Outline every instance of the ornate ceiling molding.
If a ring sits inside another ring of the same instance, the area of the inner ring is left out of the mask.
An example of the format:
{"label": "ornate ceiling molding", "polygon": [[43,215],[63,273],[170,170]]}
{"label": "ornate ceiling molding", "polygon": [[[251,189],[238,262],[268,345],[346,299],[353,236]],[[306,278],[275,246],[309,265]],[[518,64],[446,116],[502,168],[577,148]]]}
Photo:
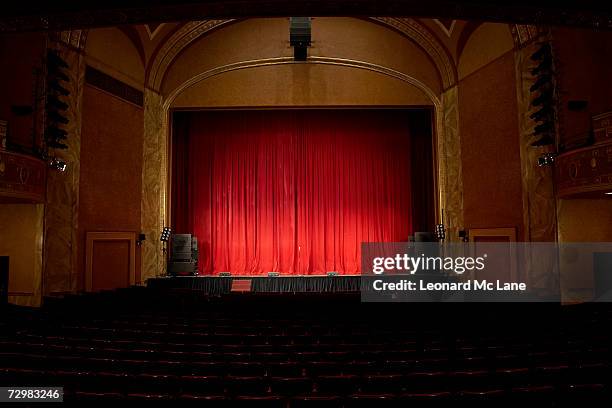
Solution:
{"label": "ornate ceiling molding", "polygon": [[514,41],[516,48],[522,48],[536,40],[545,32],[541,27],[533,25],[511,25],[511,30]]}
{"label": "ornate ceiling molding", "polygon": [[55,38],[59,41],[76,49],[80,51],[84,50],[85,48],[87,38],[88,30],[67,30],[59,33]]}
{"label": "ornate ceiling molding", "polygon": [[164,43],[158,51],[147,72],[146,82],[149,87],[155,90],[160,90],[163,79],[167,70],[179,53],[197,39],[212,30],[216,28],[235,21],[234,20],[215,20],[197,21],[189,22],[184,25],[169,38]]}
{"label": "ornate ceiling molding", "polygon": [[186,81],[180,85],[170,93],[164,101],[164,110],[168,110],[176,98],[183,92],[190,87],[202,81],[227,72],[259,67],[299,64],[314,64],[340,66],[361,69],[379,73],[402,81],[410,84],[416,87],[426,94],[434,106],[438,109],[441,107],[441,101],[438,95],[430,88],[425,84],[419,80],[399,71],[383,66],[363,61],[339,58],[321,57],[309,57],[307,62],[297,62],[291,57],[279,57],[273,58],[243,61],[221,66],[202,72]]}
{"label": "ornate ceiling molding", "polygon": [[448,27],[444,24],[444,22],[439,19],[433,19],[433,21],[437,24],[447,37],[451,37],[457,21],[453,19]]}
{"label": "ornate ceiling molding", "polygon": [[437,68],[441,78],[443,89],[447,89],[456,83],[457,78],[455,65],[451,57],[446,49],[430,31],[417,21],[411,18],[377,17],[370,17],[370,19],[392,28],[400,32],[416,42],[420,46],[424,49],[433,61]]}
{"label": "ornate ceiling molding", "polygon": [[[433,34],[421,24],[412,18],[398,18],[372,17],[368,19],[401,33],[414,41],[428,54],[436,66],[442,82],[442,86],[445,90],[456,83],[456,69],[453,61],[448,52]],[[212,30],[237,20],[209,20],[203,21],[189,22],[182,27],[167,40],[161,47],[149,69],[146,81],[149,88],[159,91],[168,68],[179,54],[192,43]]]}
{"label": "ornate ceiling molding", "polygon": [[146,24],[144,25],[147,33],[149,37],[149,40],[153,40],[159,33],[163,28],[165,25],[165,23],[160,23],[158,24]]}

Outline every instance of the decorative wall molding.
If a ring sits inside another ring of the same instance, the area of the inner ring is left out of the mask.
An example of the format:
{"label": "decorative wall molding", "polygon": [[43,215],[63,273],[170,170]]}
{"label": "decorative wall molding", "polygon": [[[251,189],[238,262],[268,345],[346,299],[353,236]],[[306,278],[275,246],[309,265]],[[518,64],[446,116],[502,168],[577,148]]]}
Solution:
{"label": "decorative wall molding", "polygon": [[150,40],[154,39],[156,37],[166,24],[164,23],[161,23],[157,24],[144,24],[145,28]]}
{"label": "decorative wall molding", "polygon": [[168,153],[169,149],[168,138],[169,134],[168,123],[168,110],[164,108],[161,95],[149,89],[145,89],[144,98],[144,127],[142,185],[141,206],[141,230],[148,238],[142,243],[141,262],[141,279],[143,283],[148,279],[165,273],[165,260],[163,256],[161,243],[159,239],[162,228],[166,226],[166,207],[168,191]]}
{"label": "decorative wall molding", "polygon": [[601,144],[574,150],[561,154],[556,160],[555,168],[556,172],[557,194],[557,198],[569,198],[574,196],[585,198],[604,198],[606,193],[612,191],[612,142]]}
{"label": "decorative wall molding", "polygon": [[[401,33],[411,39],[418,45],[424,49],[436,66],[442,81],[443,88],[447,88],[456,82],[456,69],[453,61],[445,48],[431,32],[415,19],[409,18],[371,17],[369,19]],[[187,23],[171,36],[160,49],[150,67],[147,79],[148,86],[156,91],[160,90],[166,72],[176,57],[192,43],[212,30],[235,21],[236,20],[209,20],[191,22]]]}
{"label": "decorative wall molding", "polygon": [[432,59],[438,70],[442,81],[443,89],[447,89],[456,83],[457,79],[456,67],[447,50],[429,30],[416,20],[412,18],[372,17],[370,19],[383,24],[400,32],[416,42],[419,46],[423,48]]}
{"label": "decorative wall molding", "polygon": [[59,41],[78,50],[83,51],[85,48],[87,38],[88,30],[66,30],[68,31],[63,31],[58,34],[57,39]]}
{"label": "decorative wall molding", "polygon": [[179,53],[193,42],[210,31],[222,25],[228,24],[234,20],[229,19],[227,20],[216,20],[194,21],[185,24],[169,38],[165,42],[158,51],[154,60],[150,64],[147,74],[146,82],[148,86],[154,90],[159,91],[164,77],[167,70]]}
{"label": "decorative wall molding", "polygon": [[85,79],[86,83],[111,94],[126,101],[134,104],[140,107],[143,107],[144,99],[143,92],[109,75],[88,65],[85,72]]}
{"label": "decorative wall molding", "polygon": [[0,198],[7,198],[13,200],[18,200],[27,203],[35,202],[44,203],[45,199],[47,162],[31,156],[0,150]]}
{"label": "decorative wall molding", "polygon": [[526,25],[514,24],[510,25],[511,31],[516,49],[525,47],[529,45],[538,39],[543,33],[543,28],[533,25]]}
{"label": "decorative wall molding", "polygon": [[94,273],[96,261],[95,258],[95,244],[99,242],[127,243],[129,248],[129,256],[127,263],[129,278],[129,285],[134,285],[136,272],[135,262],[136,256],[136,234],[132,232],[87,232],[86,237],[86,244],[85,259],[86,263],[85,274],[85,290],[89,292],[95,290],[94,285]]}
{"label": "decorative wall molding", "polygon": [[216,67],[212,69],[199,73],[181,84],[168,95],[164,100],[164,109],[168,110],[176,98],[183,92],[190,87],[206,79],[228,72],[266,66],[290,65],[299,64],[312,64],[342,66],[366,70],[376,72],[409,83],[424,92],[429,98],[434,106],[441,107],[441,101],[434,91],[421,81],[404,73],[384,66],[362,61],[349,59],[326,57],[309,57],[306,62],[295,62],[293,57],[279,57],[275,58],[271,58],[243,61]]}
{"label": "decorative wall molding", "polygon": [[461,140],[459,130],[458,87],[454,86],[444,92],[442,96],[442,110],[441,121],[437,124],[438,132],[438,142],[437,146],[438,156],[439,181],[438,188],[439,193],[440,209],[444,211],[444,219],[440,221],[447,227],[449,239],[454,241],[458,236],[458,231],[464,228],[464,212],[463,193],[461,147]]}
{"label": "decorative wall molding", "polygon": [[433,19],[433,21],[437,24],[447,37],[451,37],[457,21],[453,19],[450,24],[450,27],[448,27],[439,19]]}

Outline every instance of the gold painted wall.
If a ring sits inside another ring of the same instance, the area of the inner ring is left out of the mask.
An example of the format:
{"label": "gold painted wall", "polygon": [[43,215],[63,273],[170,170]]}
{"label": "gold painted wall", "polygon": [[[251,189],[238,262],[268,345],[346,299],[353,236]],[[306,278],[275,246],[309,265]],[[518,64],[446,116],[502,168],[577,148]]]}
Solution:
{"label": "gold painted wall", "polygon": [[125,34],[120,29],[113,27],[108,28],[100,28],[89,30],[85,50],[87,60],[87,64],[106,73],[111,76],[138,89],[142,90],[144,82],[144,67],[137,50],[135,46]]}
{"label": "gold painted wall", "polygon": [[[86,84],[83,94],[81,151],[80,157],[81,169],[79,192],[78,259],[77,265],[79,288],[84,288],[86,257],[86,233],[95,231],[100,232],[132,232],[138,234],[141,229],[141,183],[143,136],[143,109],[122,99]],[[137,247],[135,258],[135,272],[136,282],[140,282],[141,247]],[[113,275],[118,271],[108,271],[108,275]]]}
{"label": "gold painted wall", "polygon": [[462,144],[459,125],[460,121],[459,112],[458,87],[454,86],[444,92],[442,99],[443,105],[443,124],[437,126],[443,130],[438,138],[437,148],[439,167],[439,183],[438,187],[440,198],[440,214],[444,209],[444,217],[441,221],[448,229],[448,240],[453,241],[458,240],[458,231],[464,228],[464,190],[463,183]]}
{"label": "gold painted wall", "polygon": [[204,80],[188,88],[177,97],[172,106],[179,108],[194,107],[286,106],[373,105],[409,105],[432,106],[432,101],[425,93],[416,87],[401,80],[371,71],[340,66],[311,64],[291,64],[285,65],[255,67],[223,73]]}
{"label": "gold painted wall", "polygon": [[[560,199],[557,204],[558,230],[559,243],[580,243],[612,242],[612,199]],[[560,254],[561,262],[560,274],[562,293],[566,302],[581,302],[590,298],[593,294],[594,280],[594,270],[588,265],[578,270],[564,265],[563,260],[564,256],[574,257],[571,248],[567,249],[562,249]],[[609,251],[609,245],[605,245],[601,250]]]}
{"label": "gold painted wall", "polygon": [[607,199],[560,199],[558,205],[558,234],[560,242],[612,242],[612,199]]}
{"label": "gold painted wall", "polygon": [[499,58],[514,48],[513,39],[508,25],[493,23],[484,23],[473,32],[467,42],[459,59],[458,68],[459,80],[461,80]]}
{"label": "gold painted wall", "polygon": [[42,241],[44,204],[0,204],[0,256],[9,256],[9,301],[15,304],[27,306],[39,306],[41,301],[42,267]]}
{"label": "gold painted wall", "polygon": [[[313,44],[309,51],[309,56],[318,57],[329,57],[366,62],[386,67],[401,72],[419,80],[439,95],[442,89],[440,76],[436,67],[423,49],[401,34],[375,23],[353,18],[314,18],[313,23]],[[289,21],[285,17],[272,19],[251,19],[222,26],[192,44],[179,55],[167,71],[161,87],[161,94],[166,96],[196,75],[214,68],[244,61],[253,61],[271,58],[292,57],[293,50],[288,43]]]}
{"label": "gold painted wall", "polygon": [[144,128],[142,168],[141,228],[148,238],[142,243],[142,266],[141,279],[143,283],[148,279],[165,273],[165,259],[162,255],[162,247],[159,239],[162,228],[169,225],[166,221],[167,186],[168,176],[168,126],[166,112],[163,107],[163,99],[159,94],[146,88],[144,96]]}

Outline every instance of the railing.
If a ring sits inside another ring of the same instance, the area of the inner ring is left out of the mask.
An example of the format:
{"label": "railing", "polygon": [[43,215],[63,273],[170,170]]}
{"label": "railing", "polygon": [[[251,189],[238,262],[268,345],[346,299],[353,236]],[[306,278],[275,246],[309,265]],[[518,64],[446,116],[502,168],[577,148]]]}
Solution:
{"label": "railing", "polygon": [[14,203],[41,203],[45,201],[46,181],[46,163],[42,160],[34,157],[2,150],[0,150],[0,203],[5,203],[9,202]]}
{"label": "railing", "polygon": [[593,117],[593,130],[595,144],[591,146],[569,151],[562,154],[557,158],[556,172],[557,196],[561,198],[597,198],[612,197],[605,194],[612,192],[612,112]]}

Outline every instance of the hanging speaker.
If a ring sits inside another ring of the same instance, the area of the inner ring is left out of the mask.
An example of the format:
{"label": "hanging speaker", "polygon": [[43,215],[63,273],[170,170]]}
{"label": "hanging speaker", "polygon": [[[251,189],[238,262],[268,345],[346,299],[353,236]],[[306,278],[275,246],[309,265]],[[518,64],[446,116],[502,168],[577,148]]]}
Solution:
{"label": "hanging speaker", "polygon": [[311,44],[311,17],[290,17],[290,44],[294,49],[294,59],[297,61],[307,61],[307,49]]}

